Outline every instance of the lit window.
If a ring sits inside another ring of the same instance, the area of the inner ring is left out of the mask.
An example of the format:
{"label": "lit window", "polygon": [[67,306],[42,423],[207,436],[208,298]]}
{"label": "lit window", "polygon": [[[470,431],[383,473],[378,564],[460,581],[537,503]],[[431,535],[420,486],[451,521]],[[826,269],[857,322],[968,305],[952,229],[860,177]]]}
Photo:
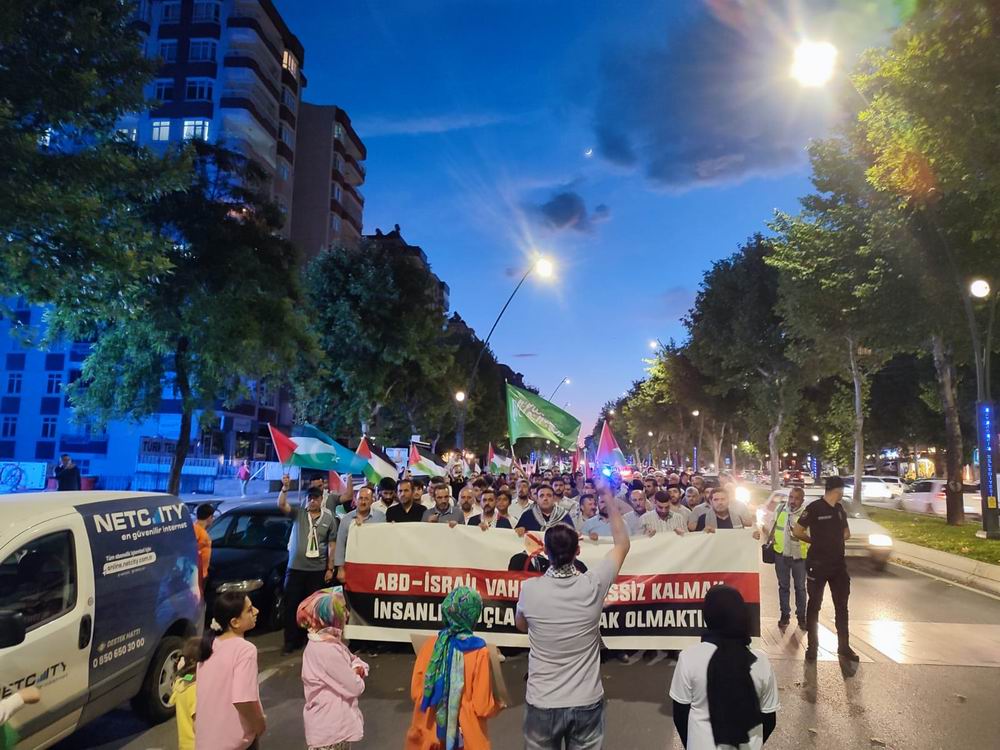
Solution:
{"label": "lit window", "polygon": [[221,13],[221,5],[219,2],[203,1],[199,1],[194,2],[193,11],[193,20],[197,22],[219,22]]}
{"label": "lit window", "polygon": [[334,138],[338,140],[343,140],[345,131],[341,123],[336,123],[334,126]]}
{"label": "lit window", "polygon": [[53,416],[42,417],[41,433],[41,437],[44,438],[52,439],[56,437],[57,427],[57,422],[58,418]]}
{"label": "lit window", "polygon": [[286,161],[280,160],[278,169],[281,179],[285,181],[289,180],[290,174],[290,168]]}
{"label": "lit window", "polygon": [[181,2],[167,2],[163,4],[161,11],[161,23],[177,23],[180,21],[181,13]]}
{"label": "lit window", "polygon": [[183,139],[188,140],[193,139],[208,140],[210,121],[205,119],[195,119],[193,120],[185,120],[183,126]]}
{"label": "lit window", "polygon": [[154,99],[161,102],[169,101],[174,99],[174,79],[164,79],[155,81]]}
{"label": "lit window", "polygon": [[50,395],[54,395],[59,393],[61,389],[63,376],[62,373],[48,373],[47,378],[46,393]]}
{"label": "lit window", "polygon": [[175,63],[177,59],[177,52],[178,46],[176,40],[159,41],[159,56],[164,63]]}
{"label": "lit window", "polygon": [[7,438],[16,437],[17,425],[17,416],[4,416],[2,422],[2,426],[0,426],[0,436]]}
{"label": "lit window", "polygon": [[17,395],[21,393],[22,387],[22,373],[18,372],[12,372],[8,374],[7,385],[7,394],[12,395]]}
{"label": "lit window", "polygon": [[170,137],[170,120],[154,120],[152,123],[152,140],[162,142],[168,141]]}
{"label": "lit window", "polygon": [[211,101],[213,94],[214,82],[210,79],[190,79],[186,82],[185,95],[186,100],[205,101]]}
{"label": "lit window", "polygon": [[217,44],[215,40],[195,39],[191,39],[189,49],[188,61],[215,61]]}
{"label": "lit window", "polygon": [[298,68],[298,62],[294,55],[287,49],[283,53],[283,58],[282,62],[283,68],[289,72],[293,77],[296,77]]}
{"label": "lit window", "polygon": [[137,141],[138,133],[136,127],[122,127],[118,129],[119,136],[123,139],[128,140],[133,142]]}

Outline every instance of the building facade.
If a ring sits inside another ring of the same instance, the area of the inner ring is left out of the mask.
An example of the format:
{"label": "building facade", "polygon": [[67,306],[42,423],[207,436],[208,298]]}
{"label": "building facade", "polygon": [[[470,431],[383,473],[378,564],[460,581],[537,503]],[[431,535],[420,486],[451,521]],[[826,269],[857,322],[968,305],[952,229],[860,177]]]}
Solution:
{"label": "building facade", "polygon": [[319,105],[303,102],[299,110],[298,127],[298,160],[294,177],[294,203],[296,210],[292,223],[291,237],[309,260],[323,251],[338,247],[356,247],[361,239],[364,198],[360,188],[365,179],[366,148],[354,129],[346,112],[335,105]]}

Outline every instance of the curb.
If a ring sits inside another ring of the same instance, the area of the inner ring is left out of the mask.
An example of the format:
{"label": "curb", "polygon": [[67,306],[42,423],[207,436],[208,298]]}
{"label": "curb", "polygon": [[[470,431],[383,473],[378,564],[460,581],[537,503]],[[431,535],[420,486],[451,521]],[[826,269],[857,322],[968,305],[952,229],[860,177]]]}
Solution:
{"label": "curb", "polygon": [[1000,566],[971,559],[894,539],[891,559],[909,566],[932,573],[942,578],[1000,596]]}

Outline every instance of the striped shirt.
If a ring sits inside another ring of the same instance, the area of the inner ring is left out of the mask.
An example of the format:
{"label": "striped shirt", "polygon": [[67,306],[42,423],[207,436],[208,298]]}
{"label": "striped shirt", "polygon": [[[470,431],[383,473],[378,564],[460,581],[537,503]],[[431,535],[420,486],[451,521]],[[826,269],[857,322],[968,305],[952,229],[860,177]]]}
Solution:
{"label": "striped shirt", "polygon": [[666,519],[661,518],[657,512],[654,510],[643,514],[640,520],[641,529],[645,532],[651,530],[658,534],[661,533],[671,532],[677,529],[682,528],[686,530],[687,526],[687,521],[685,515],[674,510],[670,510]]}

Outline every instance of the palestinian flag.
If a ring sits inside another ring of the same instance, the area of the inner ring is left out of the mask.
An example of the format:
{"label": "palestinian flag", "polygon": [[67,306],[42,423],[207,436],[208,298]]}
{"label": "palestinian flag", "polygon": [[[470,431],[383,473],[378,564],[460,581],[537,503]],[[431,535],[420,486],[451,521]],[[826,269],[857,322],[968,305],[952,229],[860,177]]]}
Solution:
{"label": "palestinian flag", "polygon": [[489,443],[488,450],[488,456],[487,460],[488,470],[491,474],[509,474],[512,467],[512,459],[504,454],[494,451],[491,443]]}
{"label": "palestinian flag", "polygon": [[604,466],[624,466],[626,463],[624,455],[610,429],[608,422],[606,420],[603,425],[596,457],[596,464]]}
{"label": "palestinian flag", "polygon": [[446,466],[441,462],[440,458],[433,454],[429,450],[411,443],[409,455],[409,469],[412,474],[431,476],[446,476]]}
{"label": "palestinian flag", "polygon": [[550,440],[558,446],[566,450],[574,449],[577,445],[581,424],[579,420],[550,402],[533,393],[513,386],[508,383],[506,387],[509,430],[511,444],[523,437],[537,437]]}
{"label": "palestinian flag", "polygon": [[314,427],[308,424],[295,429],[296,435],[289,437],[270,425],[268,427],[279,461],[283,464],[324,471],[362,473],[365,463],[358,456]]}
{"label": "palestinian flag", "polygon": [[377,485],[381,479],[386,478],[398,479],[398,469],[392,460],[382,451],[370,445],[367,439],[363,437],[356,452],[358,456],[368,462],[364,470],[365,477],[371,483]]}

